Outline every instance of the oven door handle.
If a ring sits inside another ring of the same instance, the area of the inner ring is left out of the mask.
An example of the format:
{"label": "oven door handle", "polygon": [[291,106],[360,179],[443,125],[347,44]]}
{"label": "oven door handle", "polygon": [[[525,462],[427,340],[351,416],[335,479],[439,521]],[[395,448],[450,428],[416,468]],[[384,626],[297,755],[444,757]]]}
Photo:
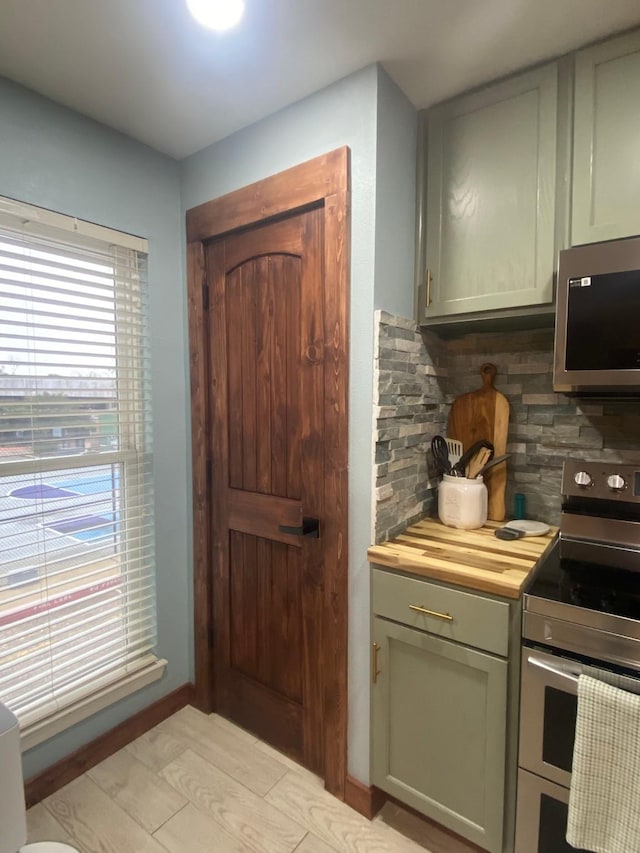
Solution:
{"label": "oven door handle", "polygon": [[530,656],[526,658],[529,665],[546,671],[554,675],[568,680],[577,685],[579,678],[579,672],[571,671],[555,667],[540,659],[535,657]]}

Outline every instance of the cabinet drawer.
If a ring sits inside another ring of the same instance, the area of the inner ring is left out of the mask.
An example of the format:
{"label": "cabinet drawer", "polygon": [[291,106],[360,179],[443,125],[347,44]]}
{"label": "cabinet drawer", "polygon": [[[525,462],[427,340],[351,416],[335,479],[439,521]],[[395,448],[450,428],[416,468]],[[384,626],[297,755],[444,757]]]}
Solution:
{"label": "cabinet drawer", "polygon": [[[509,623],[509,603],[491,600],[479,594],[470,593],[378,569],[373,569],[372,605],[374,614],[457,642],[469,645],[506,657],[508,653]],[[441,615],[431,615],[412,608],[421,608]]]}

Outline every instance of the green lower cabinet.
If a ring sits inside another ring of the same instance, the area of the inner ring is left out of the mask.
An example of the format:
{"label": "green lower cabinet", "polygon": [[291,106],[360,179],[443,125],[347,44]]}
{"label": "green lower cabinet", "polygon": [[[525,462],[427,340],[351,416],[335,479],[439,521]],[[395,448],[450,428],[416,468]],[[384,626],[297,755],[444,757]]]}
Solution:
{"label": "green lower cabinet", "polygon": [[503,853],[508,665],[505,659],[376,616],[373,620],[375,682],[372,686],[373,718],[373,781],[375,785],[432,819],[492,853]]}

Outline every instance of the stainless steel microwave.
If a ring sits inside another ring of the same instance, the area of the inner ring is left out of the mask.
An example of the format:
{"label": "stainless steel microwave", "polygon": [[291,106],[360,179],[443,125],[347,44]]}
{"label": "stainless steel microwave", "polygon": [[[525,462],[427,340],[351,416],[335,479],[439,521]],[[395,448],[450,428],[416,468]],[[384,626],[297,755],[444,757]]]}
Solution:
{"label": "stainless steel microwave", "polygon": [[558,275],[554,363],[554,390],[570,394],[640,395],[640,237],[575,247],[560,252]]}

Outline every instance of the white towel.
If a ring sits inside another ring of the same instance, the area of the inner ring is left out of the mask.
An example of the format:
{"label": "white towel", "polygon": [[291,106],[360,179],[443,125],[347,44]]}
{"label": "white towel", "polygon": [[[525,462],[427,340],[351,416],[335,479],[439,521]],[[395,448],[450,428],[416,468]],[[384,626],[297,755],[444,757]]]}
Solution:
{"label": "white towel", "polygon": [[597,853],[638,853],[640,849],[640,697],[581,674],[578,686],[578,706],[566,840],[572,846]]}

